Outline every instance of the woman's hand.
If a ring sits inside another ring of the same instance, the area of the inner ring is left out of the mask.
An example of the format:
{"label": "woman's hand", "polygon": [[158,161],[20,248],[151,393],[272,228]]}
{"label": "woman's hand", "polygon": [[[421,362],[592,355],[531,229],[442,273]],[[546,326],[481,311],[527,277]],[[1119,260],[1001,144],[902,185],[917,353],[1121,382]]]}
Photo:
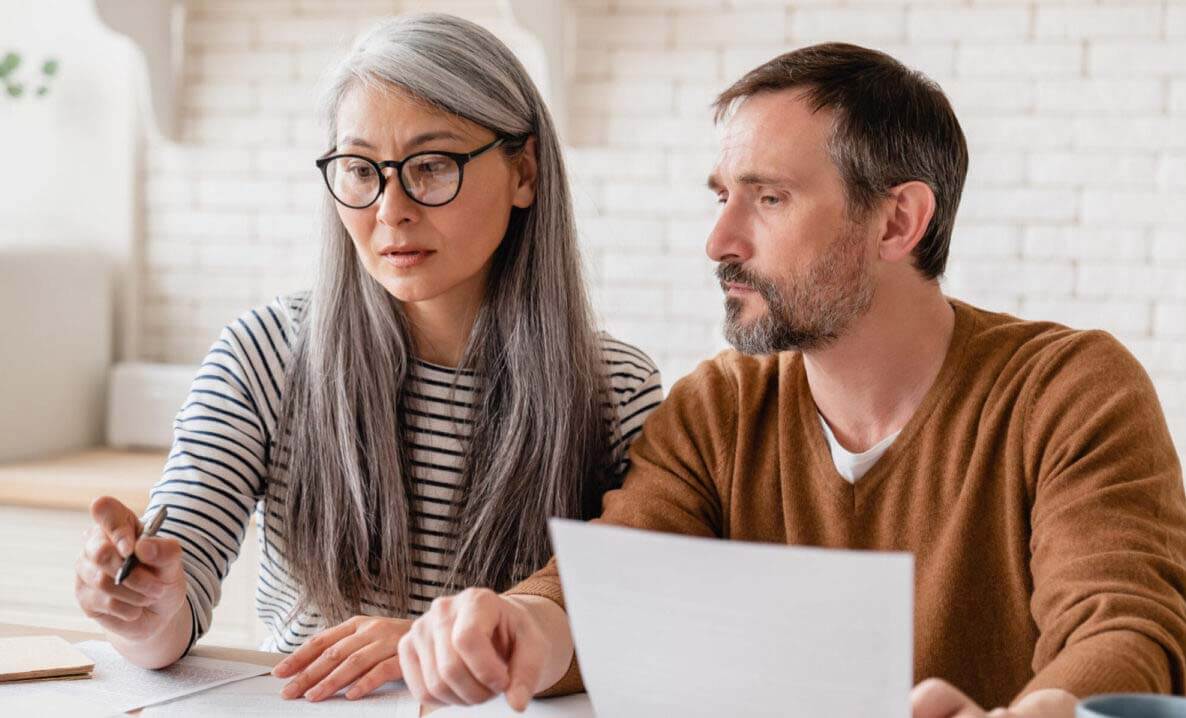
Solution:
{"label": "woman's hand", "polygon": [[386,682],[402,678],[397,650],[400,640],[412,625],[412,620],[370,616],[356,616],[340,624],[316,634],[290,656],[275,666],[271,674],[281,678],[294,677],[280,693],[283,698],[290,699],[302,696],[311,701],[318,701],[332,696],[345,686],[353,684],[344,696],[352,700],[365,696]]}
{"label": "woman's hand", "polygon": [[[114,636],[134,644],[142,644],[157,637],[171,625],[186,603],[186,579],[182,568],[180,543],[175,539],[162,537],[138,538],[141,526],[134,512],[113,497],[96,498],[90,508],[95,525],[84,534],[84,547],[75,565],[75,597],[83,612]],[[134,551],[140,564],[116,587],[114,577],[124,561]],[[189,617],[185,616],[184,623],[188,633]]]}
{"label": "woman's hand", "polygon": [[949,683],[938,679],[929,679],[916,686],[911,695],[913,718],[1073,718],[1077,701],[1075,696],[1066,691],[1055,689],[1038,690],[1026,696],[1010,708],[997,708],[987,712],[968,697]]}

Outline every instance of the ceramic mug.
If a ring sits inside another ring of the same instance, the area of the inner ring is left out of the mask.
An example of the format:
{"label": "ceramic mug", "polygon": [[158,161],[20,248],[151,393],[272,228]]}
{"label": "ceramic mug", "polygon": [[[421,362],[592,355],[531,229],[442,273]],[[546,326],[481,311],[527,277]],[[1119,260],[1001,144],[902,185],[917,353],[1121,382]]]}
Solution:
{"label": "ceramic mug", "polygon": [[1076,708],[1076,718],[1186,718],[1186,698],[1181,697],[1151,694],[1108,694],[1090,697],[1079,702]]}

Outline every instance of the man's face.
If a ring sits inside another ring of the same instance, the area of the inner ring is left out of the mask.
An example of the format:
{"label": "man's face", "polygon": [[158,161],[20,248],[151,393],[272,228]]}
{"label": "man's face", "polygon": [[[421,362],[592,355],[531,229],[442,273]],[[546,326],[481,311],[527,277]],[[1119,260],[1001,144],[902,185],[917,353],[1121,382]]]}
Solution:
{"label": "man's face", "polygon": [[875,282],[876,240],[869,226],[849,216],[842,176],[827,152],[833,116],[828,110],[813,113],[797,89],[757,94],[745,101],[725,126],[719,158],[708,183],[718,197],[719,213],[705,250],[718,265],[717,275],[726,294],[725,338],[743,353],[762,354],[794,349],[809,351],[828,346],[872,306]]}

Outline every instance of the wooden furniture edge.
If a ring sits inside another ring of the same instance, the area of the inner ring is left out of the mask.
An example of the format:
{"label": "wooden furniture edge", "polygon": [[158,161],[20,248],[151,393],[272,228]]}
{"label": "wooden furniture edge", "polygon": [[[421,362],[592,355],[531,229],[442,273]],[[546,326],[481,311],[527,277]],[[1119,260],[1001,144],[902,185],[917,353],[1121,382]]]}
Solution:
{"label": "wooden furniture edge", "polygon": [[109,448],[92,448],[68,454],[43,459],[0,464],[0,506],[49,509],[89,511],[90,504],[96,496],[111,495],[128,506],[140,514],[147,506],[149,489],[160,477],[168,455],[164,450],[121,450]]}

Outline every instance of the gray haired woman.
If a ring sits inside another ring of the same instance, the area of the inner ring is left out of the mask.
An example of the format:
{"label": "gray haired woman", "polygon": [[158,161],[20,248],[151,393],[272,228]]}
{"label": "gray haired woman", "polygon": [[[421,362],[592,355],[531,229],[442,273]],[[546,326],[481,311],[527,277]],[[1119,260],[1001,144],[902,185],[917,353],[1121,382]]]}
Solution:
{"label": "gray haired woman", "polygon": [[[594,329],[582,279],[570,200],[560,149],[548,112],[522,66],[501,42],[473,23],[445,15],[421,13],[387,21],[362,37],[334,74],[325,109],[331,150],[316,162],[327,184],[323,261],[313,292],[279,298],[228,325],[210,351],[176,420],[173,449],[145,517],[166,506],[168,515],[156,538],[136,539],[142,523],[127,507],[105,496],[91,507],[95,520],[76,569],[77,600],[131,662],[154,668],[174,662],[209,628],[222,582],[237,554],[253,511],[263,552],[255,605],[270,634],[264,648],[292,653],[275,671],[291,680],[281,695],[319,700],[349,686],[347,697],[360,697],[400,673],[394,649],[410,624],[436,597],[471,585],[503,590],[547,562],[547,517],[594,517],[603,493],[622,481],[628,445],[661,397],[658,373],[647,355]],[[141,563],[118,587],[113,580],[121,563],[133,550]]]}

